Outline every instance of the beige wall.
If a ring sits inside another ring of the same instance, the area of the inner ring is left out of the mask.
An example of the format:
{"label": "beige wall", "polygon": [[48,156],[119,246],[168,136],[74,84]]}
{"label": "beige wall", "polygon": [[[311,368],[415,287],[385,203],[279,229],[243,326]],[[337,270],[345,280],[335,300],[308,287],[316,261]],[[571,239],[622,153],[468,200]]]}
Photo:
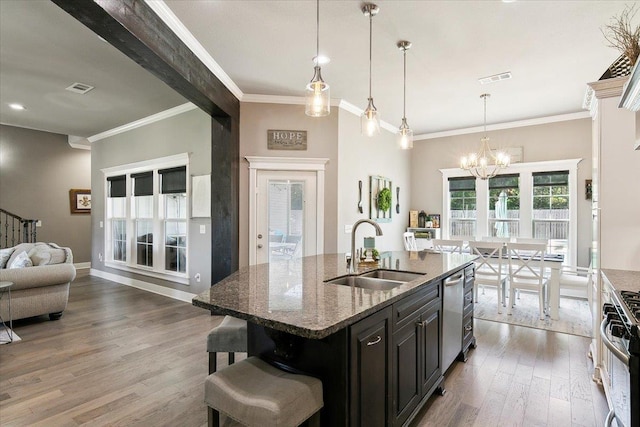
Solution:
{"label": "beige wall", "polygon": [[[333,106],[331,116],[320,118],[309,118],[304,113],[304,107],[299,105],[288,105],[253,103],[241,103],[240,124],[240,177],[239,184],[240,190],[239,211],[239,266],[248,265],[249,255],[249,237],[248,233],[249,221],[248,205],[249,201],[249,180],[248,163],[244,156],[328,158],[325,174],[325,190],[324,253],[335,253],[337,247],[335,231],[337,220],[338,156],[338,109]],[[300,130],[307,130],[307,151],[267,150],[267,129]]]}
{"label": "beige wall", "polygon": [[[578,166],[578,265],[588,265],[588,251],[591,241],[591,202],[585,199],[584,190],[585,180],[591,178],[591,118],[487,132],[493,147],[523,147],[523,162],[530,162],[579,158],[583,159]],[[441,212],[443,204],[442,183],[442,176],[438,169],[457,167],[459,159],[463,154],[478,150],[480,142],[481,133],[471,134],[417,141],[411,158],[411,209],[419,210],[423,209],[427,212]]]}
{"label": "beige wall", "polygon": [[87,150],[75,149],[69,146],[67,136],[58,134],[4,125],[0,125],[0,207],[24,218],[42,220],[42,226],[37,228],[37,240],[56,243],[62,246],[70,247],[74,256],[74,263],[82,263],[91,261],[91,216],[87,214],[70,214],[69,189],[91,189],[91,153]]}
{"label": "beige wall", "polygon": [[[370,138],[361,136],[360,118],[347,111],[339,110],[339,166],[338,179],[339,183],[338,224],[336,231],[338,238],[338,252],[350,252],[350,233],[344,233],[344,226],[354,224],[357,220],[369,217],[369,177],[373,175],[391,179],[393,187],[392,198],[392,222],[380,223],[384,235],[376,238],[376,247],[380,250],[404,250],[402,235],[408,225],[408,210],[410,199],[410,158],[412,152],[399,149],[396,142],[396,135],[383,129],[378,137]],[[366,236],[375,236],[375,232],[371,225],[364,224],[358,229],[356,247],[362,247],[362,238]],[[358,212],[357,207],[359,179],[363,181],[363,215]],[[400,187],[400,213],[396,214],[396,187]]]}

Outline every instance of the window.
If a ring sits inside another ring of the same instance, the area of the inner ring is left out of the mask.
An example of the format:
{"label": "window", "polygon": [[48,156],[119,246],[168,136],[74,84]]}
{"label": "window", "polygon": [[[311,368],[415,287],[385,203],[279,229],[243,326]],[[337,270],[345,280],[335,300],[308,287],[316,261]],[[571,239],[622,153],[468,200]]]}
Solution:
{"label": "window", "polygon": [[[486,180],[477,179],[468,175],[466,171],[458,168],[442,169],[443,179],[443,213],[442,218],[443,238],[461,238],[468,237],[479,240],[487,236],[498,236],[504,232],[510,238],[514,237],[547,239],[550,243],[549,251],[553,253],[561,253],[565,255],[565,263],[572,265],[578,264],[577,229],[577,176],[579,159],[549,161],[511,164],[508,169],[508,173]],[[501,193],[506,206],[506,214],[502,209],[500,199]]]}
{"label": "window", "polygon": [[171,276],[171,280],[188,284],[188,212],[186,154],[167,158],[103,170],[106,174],[107,196],[105,246],[106,262],[108,266],[159,277]]}
{"label": "window", "polygon": [[550,252],[566,253],[568,244],[570,215],[569,176],[569,171],[533,172],[533,206],[532,225],[533,237],[550,240]]}
{"label": "window", "polygon": [[107,223],[107,228],[110,232],[111,245],[107,249],[106,253],[111,254],[110,258],[116,261],[126,261],[126,240],[127,236],[126,231],[126,175],[111,177],[107,178],[107,195],[108,197],[106,205]]}
{"label": "window", "polygon": [[520,191],[519,184],[519,175],[515,174],[509,175],[500,175],[489,179],[488,185],[489,191],[489,235],[493,237],[515,237],[519,236]]}
{"label": "window", "polygon": [[476,236],[476,223],[477,219],[476,202],[476,183],[475,178],[449,178],[450,214],[450,223],[449,234],[451,238],[472,236]]}

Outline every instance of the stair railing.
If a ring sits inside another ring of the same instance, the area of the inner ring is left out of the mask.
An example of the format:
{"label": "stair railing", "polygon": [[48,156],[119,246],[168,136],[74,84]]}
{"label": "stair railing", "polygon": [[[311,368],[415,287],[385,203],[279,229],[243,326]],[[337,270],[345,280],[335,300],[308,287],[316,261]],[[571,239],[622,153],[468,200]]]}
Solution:
{"label": "stair railing", "polygon": [[37,240],[37,232],[36,227],[38,220],[36,219],[25,219],[17,215],[0,208],[0,248],[13,247],[20,243],[35,243]]}

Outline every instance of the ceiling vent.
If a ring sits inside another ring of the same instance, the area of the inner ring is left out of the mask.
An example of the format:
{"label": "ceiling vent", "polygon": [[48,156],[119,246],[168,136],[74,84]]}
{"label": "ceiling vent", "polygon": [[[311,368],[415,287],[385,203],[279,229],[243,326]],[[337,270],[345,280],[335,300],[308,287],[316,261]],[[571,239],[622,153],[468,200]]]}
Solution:
{"label": "ceiling vent", "polygon": [[494,83],[499,81],[511,79],[512,75],[510,71],[489,76],[478,79],[481,85],[482,84],[487,84]]}
{"label": "ceiling vent", "polygon": [[93,89],[94,89],[94,87],[83,83],[79,83],[78,82],[74,83],[70,86],[65,89],[68,90],[72,92],[81,94],[85,94]]}

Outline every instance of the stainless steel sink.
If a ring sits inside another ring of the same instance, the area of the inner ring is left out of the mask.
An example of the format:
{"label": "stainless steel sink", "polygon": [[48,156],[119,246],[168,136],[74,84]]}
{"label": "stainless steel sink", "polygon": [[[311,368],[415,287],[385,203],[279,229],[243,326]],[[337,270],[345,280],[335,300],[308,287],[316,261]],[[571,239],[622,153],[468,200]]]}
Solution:
{"label": "stainless steel sink", "polygon": [[405,272],[390,270],[378,269],[380,270],[376,270],[361,274],[359,277],[374,278],[388,280],[404,282],[409,282],[418,278],[423,275],[419,273]]}
{"label": "stainless steel sink", "polygon": [[388,280],[377,278],[357,276],[344,276],[329,281],[326,283],[334,284],[357,287],[372,290],[390,290],[403,284],[406,282],[400,281]]}

